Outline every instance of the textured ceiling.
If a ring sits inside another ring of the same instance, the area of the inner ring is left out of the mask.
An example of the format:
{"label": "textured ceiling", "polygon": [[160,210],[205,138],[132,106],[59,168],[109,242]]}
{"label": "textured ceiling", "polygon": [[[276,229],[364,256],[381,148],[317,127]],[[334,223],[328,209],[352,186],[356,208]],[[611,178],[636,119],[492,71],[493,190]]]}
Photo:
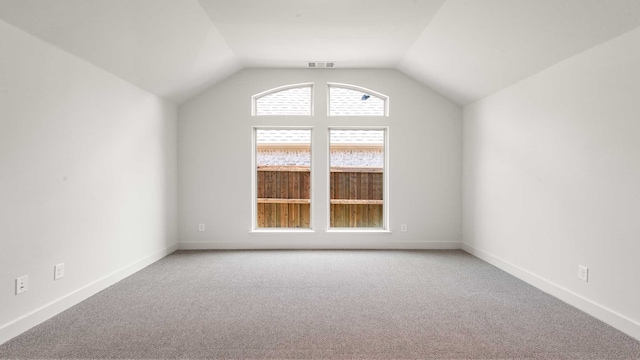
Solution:
{"label": "textured ceiling", "polygon": [[640,26],[640,0],[277,0],[0,0],[0,19],[50,43],[140,87],[178,104],[244,67],[304,67],[307,61],[335,61],[337,67],[396,68],[462,105],[478,100],[574,55]]}

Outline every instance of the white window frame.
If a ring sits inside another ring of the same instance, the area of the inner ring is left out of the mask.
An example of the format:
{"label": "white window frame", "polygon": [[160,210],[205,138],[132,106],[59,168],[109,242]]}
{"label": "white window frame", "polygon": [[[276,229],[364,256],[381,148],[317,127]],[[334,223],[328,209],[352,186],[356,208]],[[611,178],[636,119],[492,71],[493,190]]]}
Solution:
{"label": "white window frame", "polygon": [[[314,221],[314,208],[313,204],[315,203],[313,187],[314,162],[313,159],[313,136],[314,126],[253,126],[252,129],[252,193],[252,227],[250,232],[254,233],[285,232],[304,233],[315,232]],[[257,224],[257,141],[257,130],[310,130],[310,168],[309,191],[310,201],[309,228],[258,228]]]}
{"label": "white window frame", "polygon": [[[252,116],[264,116],[268,117],[277,116],[314,116],[314,82],[309,82],[305,83],[292,84],[281,86],[267,90],[252,96]],[[307,87],[311,87],[310,102],[310,115],[257,115],[257,100],[263,97],[279,92],[296,88],[305,88]]]}
{"label": "white window frame", "polygon": [[[365,232],[386,233],[390,233],[389,223],[389,211],[390,207],[389,188],[389,126],[329,126],[327,129],[327,157],[326,180],[327,228],[326,232],[356,232],[360,233]],[[384,144],[383,149],[384,153],[383,186],[383,226],[380,228],[354,227],[331,227],[331,138],[331,130],[384,130]]]}
{"label": "white window frame", "polygon": [[363,115],[356,114],[348,115],[331,115],[331,88],[334,87],[341,88],[358,91],[364,93],[373,95],[384,100],[384,113],[381,115],[366,115],[364,116],[379,117],[389,117],[389,104],[390,100],[388,96],[373,90],[359,86],[350,84],[340,83],[327,82],[327,117],[363,117]]}

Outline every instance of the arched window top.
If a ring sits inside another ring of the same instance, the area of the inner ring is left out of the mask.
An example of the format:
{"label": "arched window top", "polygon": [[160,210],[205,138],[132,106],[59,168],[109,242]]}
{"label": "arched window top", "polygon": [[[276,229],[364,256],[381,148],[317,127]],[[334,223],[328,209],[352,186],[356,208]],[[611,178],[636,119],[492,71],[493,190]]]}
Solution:
{"label": "arched window top", "polygon": [[311,116],[313,107],[312,104],[313,83],[302,83],[283,86],[271,89],[261,93],[257,94],[252,97],[253,107],[252,116],[287,115]]}
{"label": "arched window top", "polygon": [[328,116],[388,116],[389,112],[389,97],[375,91],[354,85],[334,83],[328,83],[329,87]]}

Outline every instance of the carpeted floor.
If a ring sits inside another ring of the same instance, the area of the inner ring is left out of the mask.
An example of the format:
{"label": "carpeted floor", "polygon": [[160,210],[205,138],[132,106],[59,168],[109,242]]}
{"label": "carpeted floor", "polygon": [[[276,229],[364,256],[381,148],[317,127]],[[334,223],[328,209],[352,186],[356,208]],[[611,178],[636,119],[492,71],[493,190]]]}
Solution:
{"label": "carpeted floor", "polygon": [[640,342],[462,251],[181,251],[173,254],[0,346],[0,358],[310,358],[385,359],[389,358],[488,359],[640,359]]}

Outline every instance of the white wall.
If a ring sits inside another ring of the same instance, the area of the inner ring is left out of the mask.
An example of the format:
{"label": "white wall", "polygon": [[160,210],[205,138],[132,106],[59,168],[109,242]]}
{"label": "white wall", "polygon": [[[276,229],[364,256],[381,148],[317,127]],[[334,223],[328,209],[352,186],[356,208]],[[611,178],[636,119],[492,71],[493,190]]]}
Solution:
{"label": "white wall", "polygon": [[[461,239],[461,108],[457,105],[394,70],[302,69],[247,69],[236,74],[179,108],[178,142],[179,184],[179,235],[181,248],[392,248],[459,247]],[[326,233],[327,223],[327,126],[389,126],[390,166],[390,227],[393,234],[346,234]],[[251,224],[252,129],[253,125],[293,125],[314,126],[313,151],[314,172],[312,176],[314,202],[315,234],[250,234]],[[346,83],[362,86],[390,96],[390,116],[366,118],[349,117],[335,118],[326,117],[326,82]],[[276,87],[302,82],[315,82],[315,117],[251,117],[251,95]],[[197,232],[198,223],[206,224],[206,232]],[[399,232],[399,226],[408,223],[408,232]]]}
{"label": "white wall", "polygon": [[[464,217],[464,248],[500,266],[640,339],[640,33],[640,28],[571,58],[464,109]],[[578,264],[589,267],[589,282],[583,282],[577,278]]]}
{"label": "white wall", "polygon": [[[0,331],[0,343],[165,254],[177,242],[176,159],[176,106],[171,104],[15,28],[0,20]],[[18,295],[13,294],[15,277],[29,275],[29,291]],[[53,265],[66,263],[66,276],[58,281],[53,282]]]}

